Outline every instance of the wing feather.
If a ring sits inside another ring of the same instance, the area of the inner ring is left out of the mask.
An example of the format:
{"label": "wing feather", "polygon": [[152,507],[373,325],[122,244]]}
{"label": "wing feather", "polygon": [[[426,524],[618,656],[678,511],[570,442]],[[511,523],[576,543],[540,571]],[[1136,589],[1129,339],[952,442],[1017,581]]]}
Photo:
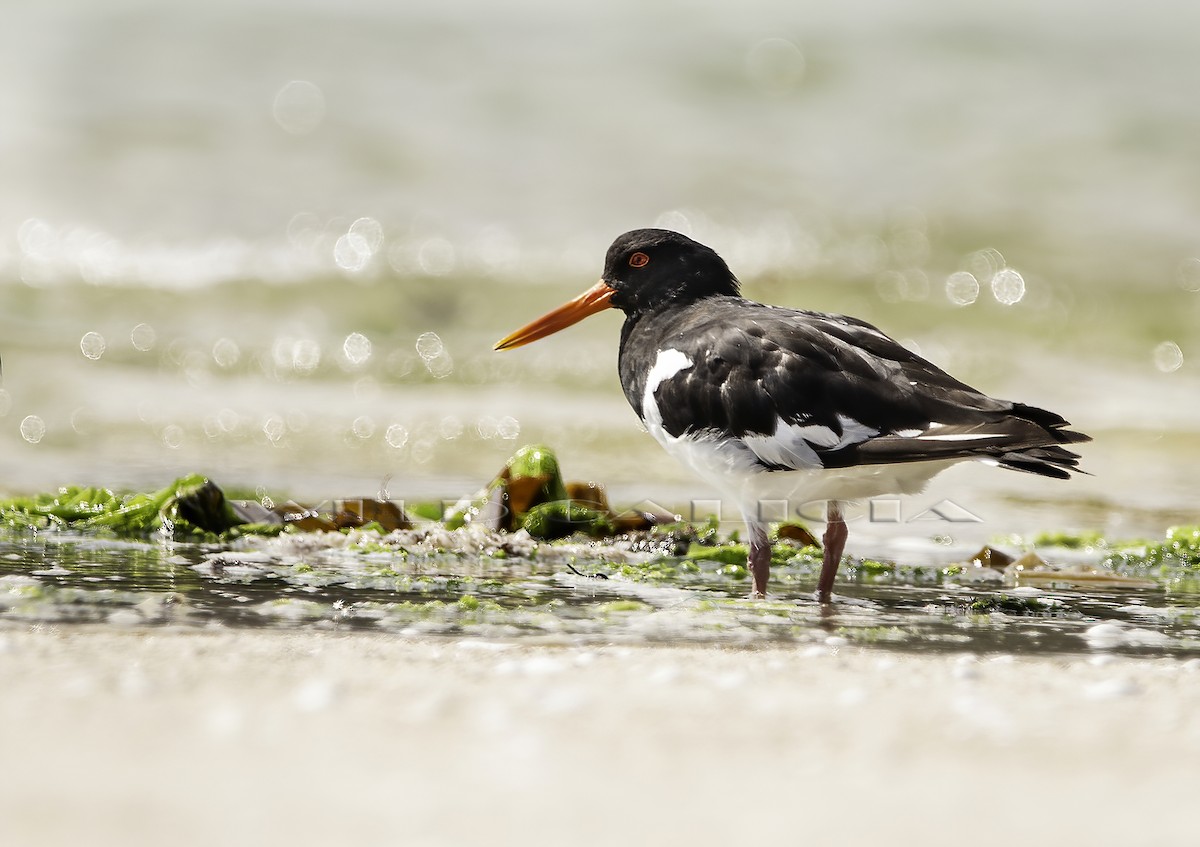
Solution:
{"label": "wing feather", "polygon": [[[657,335],[694,363],[658,383],[653,393],[666,433],[718,434],[741,439],[769,470],[974,458],[987,458],[1005,467],[1058,477],[1076,469],[1079,456],[1058,445],[1091,440],[1066,428],[1069,424],[1058,415],[1039,408],[993,398],[956,379],[866,323],[852,318],[770,307],[731,297],[718,309],[694,310]],[[624,382],[630,401],[640,412],[644,382],[634,374]],[[622,359],[622,373],[629,367],[646,366]]]}

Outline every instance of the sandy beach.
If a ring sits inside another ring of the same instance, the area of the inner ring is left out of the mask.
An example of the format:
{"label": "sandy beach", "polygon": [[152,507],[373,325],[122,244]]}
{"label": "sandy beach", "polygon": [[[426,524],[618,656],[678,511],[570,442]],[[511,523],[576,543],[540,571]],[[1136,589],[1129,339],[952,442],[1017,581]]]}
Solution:
{"label": "sandy beach", "polygon": [[688,647],[575,647],[307,632],[46,627],[0,630],[0,841],[7,845],[370,844],[424,845],[491,844],[965,843],[1184,844],[1194,839],[1195,762],[1200,751],[1200,662],[1087,655],[1058,658],[901,653],[830,643],[799,648],[734,650]]}

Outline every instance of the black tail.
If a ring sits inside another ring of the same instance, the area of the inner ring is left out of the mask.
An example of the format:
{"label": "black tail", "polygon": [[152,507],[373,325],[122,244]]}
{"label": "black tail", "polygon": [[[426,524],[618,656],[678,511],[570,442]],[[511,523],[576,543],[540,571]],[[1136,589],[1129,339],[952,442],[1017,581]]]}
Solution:
{"label": "black tail", "polygon": [[1011,469],[1059,479],[1068,479],[1072,473],[1087,473],[1078,468],[1080,455],[1057,445],[1089,442],[1093,439],[1089,435],[1068,429],[1069,423],[1062,417],[1048,410],[1017,403],[1010,414],[1039,425],[1057,444],[1036,446],[1002,453],[997,458],[1000,466]]}
{"label": "black tail", "polygon": [[[1049,446],[1004,453],[996,458],[1000,467],[1058,479],[1069,479],[1072,472],[1087,474],[1078,467],[1080,455],[1059,446]],[[1079,440],[1091,440],[1085,436]],[[1077,436],[1082,434],[1070,433]]]}

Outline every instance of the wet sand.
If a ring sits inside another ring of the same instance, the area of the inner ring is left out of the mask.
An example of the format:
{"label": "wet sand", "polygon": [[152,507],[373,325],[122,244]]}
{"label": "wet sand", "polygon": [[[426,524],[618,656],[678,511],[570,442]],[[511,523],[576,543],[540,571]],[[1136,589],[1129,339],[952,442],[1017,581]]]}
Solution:
{"label": "wet sand", "polygon": [[689,647],[537,646],[334,633],[60,628],[0,630],[0,842],[11,845],[272,844],[710,844],[753,843],[1002,844],[1007,843],[1182,844],[1194,826],[1195,763],[1200,752],[1200,660],[1128,659],[1102,655],[1031,659],[1011,656],[915,655],[831,643],[792,649],[734,650]]}

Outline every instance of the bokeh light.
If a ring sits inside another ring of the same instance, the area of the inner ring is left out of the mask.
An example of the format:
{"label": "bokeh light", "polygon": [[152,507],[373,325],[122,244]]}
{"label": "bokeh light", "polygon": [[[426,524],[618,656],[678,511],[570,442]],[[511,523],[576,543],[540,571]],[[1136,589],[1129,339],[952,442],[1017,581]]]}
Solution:
{"label": "bokeh light", "polygon": [[28,415],[21,422],[19,426],[19,430],[22,437],[25,441],[31,444],[36,444],[40,442],[46,434],[47,428],[45,423],[42,418],[36,415]]}
{"label": "bokeh light", "polygon": [[214,344],[212,350],[212,357],[214,362],[221,368],[226,369],[233,367],[237,364],[241,356],[241,351],[237,344],[232,339],[226,338],[220,338]]}
{"label": "bokeh light", "polygon": [[372,343],[366,336],[358,332],[353,332],[345,338],[342,346],[343,354],[347,363],[354,367],[364,365],[372,356]]}
{"label": "bokeh light", "polygon": [[806,65],[805,58],[799,47],[791,41],[783,38],[773,37],[759,41],[751,47],[747,54],[745,64],[747,76],[757,89],[769,94],[779,96],[789,93],[800,84],[804,76]]}
{"label": "bokeh light", "polygon": [[434,276],[442,276],[452,272],[456,266],[456,252],[452,243],[445,238],[433,237],[423,241],[417,251],[417,261],[422,272]]}
{"label": "bokeh light", "polygon": [[1021,274],[1011,268],[1006,267],[996,272],[991,279],[991,289],[996,300],[1000,303],[1006,305],[1014,305],[1020,302],[1025,296],[1025,282]]}
{"label": "bokeh light", "polygon": [[292,80],[283,85],[276,94],[272,106],[272,115],[277,123],[285,132],[295,135],[304,135],[312,132],[320,126],[325,116],[325,99],[323,91],[314,83],[304,80]]}
{"label": "bokeh light", "polygon": [[103,336],[98,333],[93,331],[89,331],[83,335],[80,341],[80,350],[86,358],[93,361],[101,358],[105,352],[106,346],[106,342]]}
{"label": "bokeh light", "polygon": [[950,275],[946,281],[945,288],[947,297],[954,305],[963,306],[972,304],[977,300],[980,290],[978,279],[970,271],[959,271]]}
{"label": "bokeh light", "polygon": [[370,416],[362,415],[355,418],[351,425],[351,429],[353,433],[357,438],[365,440],[370,438],[374,435],[376,427],[374,420]]}
{"label": "bokeh light", "polygon": [[177,424],[168,424],[161,432],[161,441],[166,448],[173,450],[179,449],[183,445],[185,438],[185,432],[183,428]]}
{"label": "bokeh light", "polygon": [[389,425],[385,433],[385,439],[389,446],[395,449],[403,448],[408,442],[409,436],[409,430],[403,425],[397,423]]}
{"label": "bokeh light", "polygon": [[1185,290],[1191,292],[1200,292],[1200,258],[1196,257],[1191,257],[1182,262],[1179,269],[1179,284]]}
{"label": "bokeh light", "polygon": [[130,342],[135,349],[141,352],[148,352],[154,348],[157,340],[157,335],[153,327],[147,323],[139,323],[133,327],[130,333]]}
{"label": "bokeh light", "polygon": [[1153,359],[1155,366],[1160,372],[1169,373],[1179,370],[1183,366],[1184,358],[1182,350],[1176,342],[1168,340],[1160,343],[1153,349]]}

